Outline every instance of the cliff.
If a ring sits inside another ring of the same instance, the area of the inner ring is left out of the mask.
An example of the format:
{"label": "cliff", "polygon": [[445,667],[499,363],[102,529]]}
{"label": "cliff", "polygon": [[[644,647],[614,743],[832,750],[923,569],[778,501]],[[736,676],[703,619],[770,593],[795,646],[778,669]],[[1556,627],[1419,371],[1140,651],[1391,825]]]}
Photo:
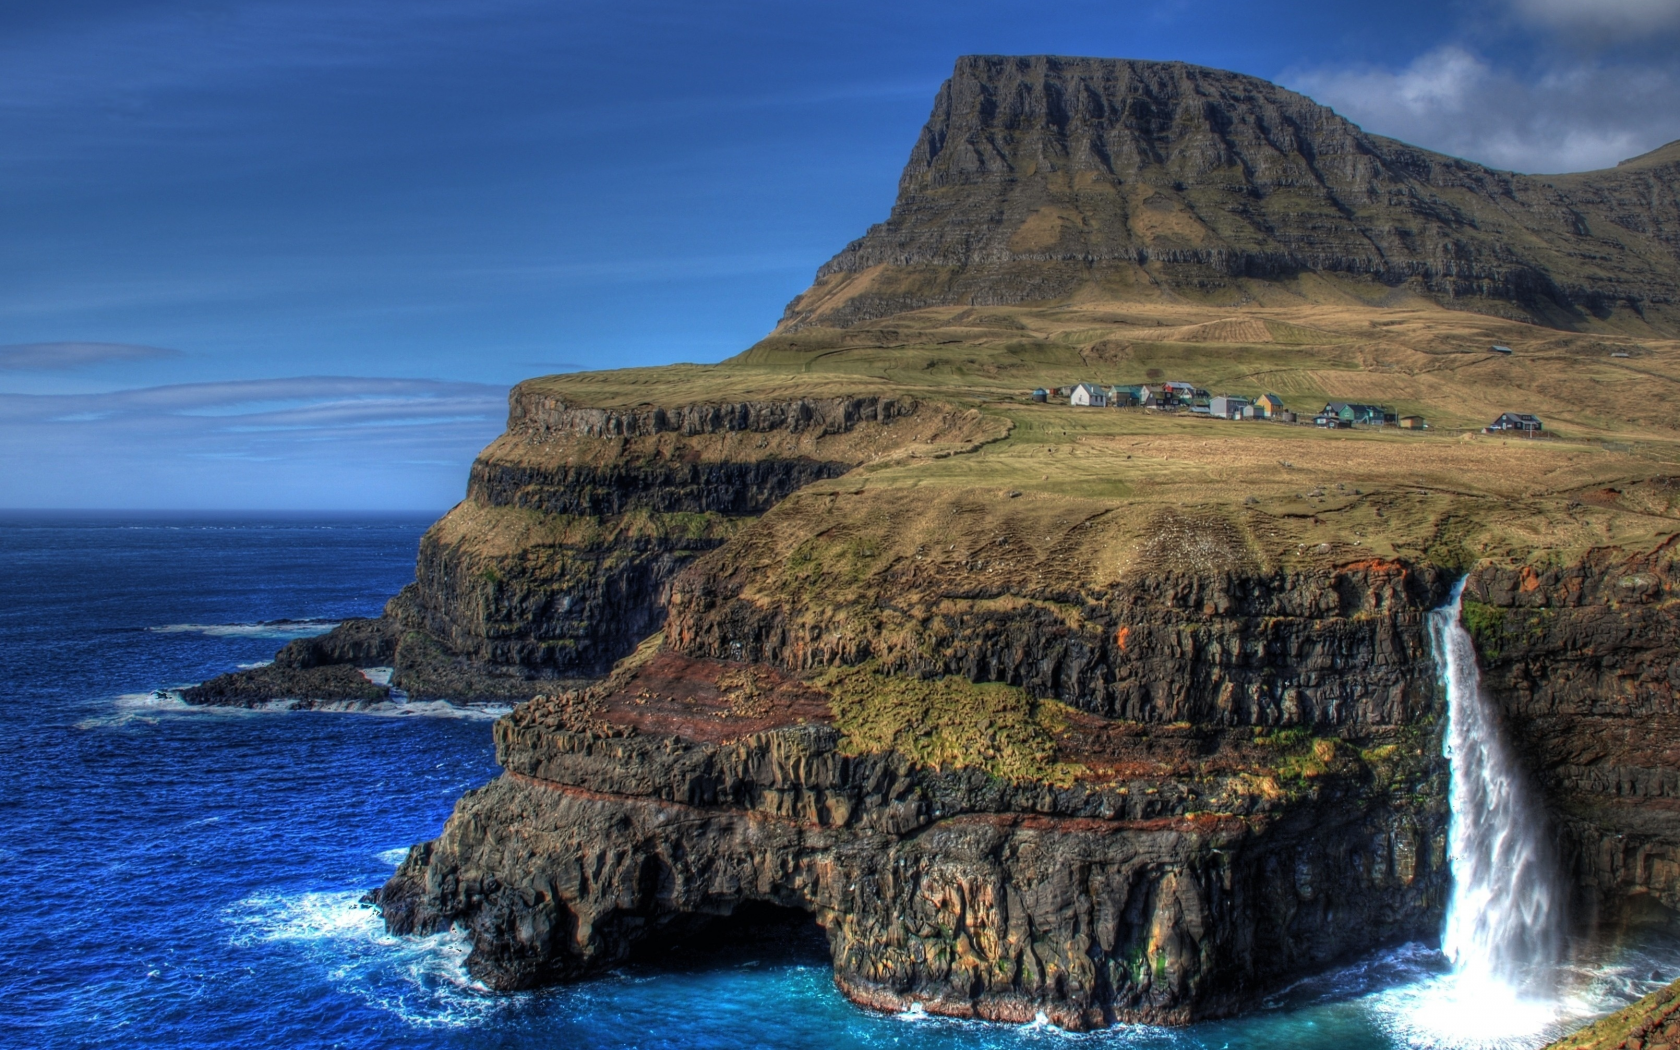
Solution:
{"label": "cliff", "polygon": [[[1680,147],[1675,144],[1610,170],[1559,176],[1534,176],[1498,171],[1371,134],[1310,99],[1254,77],[1179,63],[1086,58],[970,56],[959,59],[906,163],[892,214],[821,267],[813,286],[789,305],[780,327],[839,326],[939,305],[989,306],[1084,297],[1189,299],[1234,304],[1277,298],[1279,293],[1372,301],[1406,290],[1445,303],[1567,326],[1615,316],[1673,334],[1680,293]],[[1330,278],[1339,289],[1301,283],[1303,277]]]}
{"label": "cliff", "polygon": [[[854,1000],[877,1007],[1026,1022],[1041,1012],[1067,1028],[1090,1028],[1118,1020],[1174,1022],[1233,1011],[1286,978],[1386,943],[1429,935],[1438,924],[1446,886],[1444,771],[1422,614],[1439,596],[1445,577],[1386,567],[1283,581],[1302,609],[1259,595],[1252,613],[1286,619],[1297,636],[1323,630],[1337,639],[1274,671],[1311,677],[1333,692],[1366,673],[1391,674],[1419,688],[1410,704],[1385,711],[1256,707],[1191,724],[1167,709],[1138,720],[1113,720],[1034,699],[1030,690],[888,676],[876,665],[809,678],[773,664],[717,660],[659,648],[592,690],[536,699],[496,726],[503,777],[463,799],[440,840],[416,848],[377,898],[393,930],[424,933],[460,923],[474,936],[469,969],[492,987],[515,988],[585,976],[762,903],[808,911],[827,932],[839,986]],[[1144,667],[1181,660],[1170,619],[1151,630],[1148,613],[1168,611],[1177,580],[1135,596],[1132,660]],[[1374,605],[1396,612],[1385,628],[1356,627]],[[917,738],[935,723],[946,730],[931,749]]]}
{"label": "cliff", "polygon": [[381,701],[390,691],[355,672],[358,667],[393,666],[391,683],[412,698],[465,702],[525,700],[560,681],[573,683],[601,675],[663,622],[665,588],[680,569],[793,491],[889,453],[912,438],[933,449],[967,448],[997,426],[969,410],[874,395],[741,401],[615,410],[576,405],[523,384],[511,392],[508,431],[473,462],[466,499],[423,535],[414,582],[392,599],[379,621],[350,621],[323,638],[300,640],[281,650],[272,666],[223,675],[183,692],[189,703],[248,705],[284,700],[303,706]]}
{"label": "cliff", "polygon": [[[391,665],[394,686],[417,698],[521,701],[494,729],[503,776],[464,797],[436,840],[416,846],[375,899],[395,932],[466,928],[475,976],[501,990],[583,978],[705,930],[728,936],[774,908],[809,916],[826,932],[840,988],[863,1005],[1089,1028],[1119,1020],[1177,1023],[1238,1010],[1279,984],[1385,944],[1437,934],[1447,889],[1443,699],[1424,621],[1461,579],[1490,694],[1562,845],[1581,933],[1605,937],[1680,913],[1676,540],[1680,520],[1680,343],[1663,337],[1675,276],[1672,148],[1608,173],[1543,178],[1497,173],[1369,136],[1310,101],[1254,79],[1174,64],[1033,58],[961,60],[910,163],[892,218],[836,257],[773,335],[729,363],[533,378],[511,394],[508,430],[473,463],[465,498],[423,537],[415,580],[376,618],[287,646],[271,666],[220,677],[186,693],[196,703],[353,704],[388,696],[357,669]],[[1235,393],[1281,392],[1304,415],[1328,400],[1363,400],[1429,416],[1430,430],[1338,429],[1032,402],[1033,387],[1168,379]],[[1506,441],[1479,429],[1507,409],[1544,413],[1544,438]]]}

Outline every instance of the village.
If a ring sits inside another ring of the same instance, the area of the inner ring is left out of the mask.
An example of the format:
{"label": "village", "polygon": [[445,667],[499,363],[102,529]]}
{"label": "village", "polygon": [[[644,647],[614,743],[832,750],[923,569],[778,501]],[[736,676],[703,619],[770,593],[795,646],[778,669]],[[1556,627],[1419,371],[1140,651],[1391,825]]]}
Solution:
{"label": "village", "polygon": [[[1214,395],[1190,382],[1168,381],[1131,385],[1104,385],[1082,382],[1070,386],[1040,387],[1031,392],[1031,400],[1038,403],[1063,402],[1076,407],[1105,408],[1137,408],[1167,412],[1180,412],[1226,420],[1256,420],[1337,429],[1359,427],[1395,427],[1406,430],[1424,430],[1430,428],[1426,418],[1413,414],[1401,415],[1390,406],[1347,402],[1330,402],[1305,416],[1287,407],[1281,397],[1273,392],[1253,397],[1222,394]],[[1543,422],[1533,414],[1506,412],[1482,429],[1483,434],[1533,437],[1543,435]]]}

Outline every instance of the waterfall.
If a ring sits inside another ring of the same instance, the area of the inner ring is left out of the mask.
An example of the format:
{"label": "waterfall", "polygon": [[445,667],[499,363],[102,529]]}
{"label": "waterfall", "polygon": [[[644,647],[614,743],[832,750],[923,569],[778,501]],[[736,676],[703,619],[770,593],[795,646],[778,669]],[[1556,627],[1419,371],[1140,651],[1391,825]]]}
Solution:
{"label": "waterfall", "polygon": [[1449,849],[1452,883],[1442,946],[1456,973],[1473,985],[1502,987],[1517,993],[1545,996],[1550,990],[1562,954],[1562,894],[1543,822],[1501,733],[1497,713],[1482,691],[1472,638],[1461,622],[1462,580],[1449,605],[1429,613],[1437,663],[1449,698],[1445,751],[1451,766]]}

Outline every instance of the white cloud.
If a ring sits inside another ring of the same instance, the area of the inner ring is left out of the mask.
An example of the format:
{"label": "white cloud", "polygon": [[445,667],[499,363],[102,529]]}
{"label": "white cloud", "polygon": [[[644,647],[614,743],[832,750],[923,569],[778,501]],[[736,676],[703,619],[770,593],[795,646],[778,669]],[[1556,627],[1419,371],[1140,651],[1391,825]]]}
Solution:
{"label": "white cloud", "polygon": [[163,348],[131,344],[88,342],[41,342],[22,344],[0,345],[0,370],[31,370],[50,371],[67,370],[108,363],[142,361],[181,356],[180,351]]}
{"label": "white cloud", "polygon": [[1512,9],[1521,20],[1551,30],[1585,35],[1589,44],[1631,39],[1647,34],[1680,28],[1680,0],[1511,0]]}
{"label": "white cloud", "polygon": [[1551,173],[1605,168],[1680,137],[1680,80],[1671,69],[1652,66],[1566,62],[1528,80],[1495,67],[1477,54],[1455,44],[1429,51],[1398,71],[1370,67],[1293,70],[1279,77],[1285,84],[1331,106],[1369,131],[1500,168]]}
{"label": "white cloud", "polygon": [[315,509],[395,507],[441,509],[461,497],[472,456],[503,429],[507,388],[479,383],[348,377],[299,378],[186,384],[80,395],[0,394],[0,455],[9,467],[0,477],[0,506],[154,508]]}

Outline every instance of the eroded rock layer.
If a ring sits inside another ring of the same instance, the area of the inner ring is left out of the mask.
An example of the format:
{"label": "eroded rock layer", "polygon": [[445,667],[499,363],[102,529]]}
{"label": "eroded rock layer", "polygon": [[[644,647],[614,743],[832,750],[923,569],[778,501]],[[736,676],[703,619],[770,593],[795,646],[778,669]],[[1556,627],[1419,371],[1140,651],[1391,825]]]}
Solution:
{"label": "eroded rock layer", "polygon": [[360,644],[368,630],[360,620],[281,654],[273,667],[223,675],[186,693],[192,703],[260,704],[269,700],[354,702],[383,699],[387,691],[353,672],[355,667],[394,665],[392,683],[413,698],[462,702],[526,700],[554,682],[599,676],[663,622],[667,586],[678,571],[791,493],[915,441],[938,447],[968,447],[998,428],[973,411],[876,396],[724,402],[607,410],[576,405],[517,386],[510,396],[509,429],[473,462],[466,499],[422,536],[414,583],[391,600],[375,629],[378,645]]}
{"label": "eroded rock layer", "polygon": [[1442,763],[1432,731],[1376,723],[1272,737],[1249,728],[1160,727],[1159,737],[1094,734],[1086,723],[1064,728],[1059,746],[1083,763],[1061,783],[1003,779],[978,768],[929,768],[893,751],[860,753],[849,747],[823,687],[768,666],[691,659],[666,651],[595,691],[537,699],[496,725],[501,778],[462,799],[440,839],[416,848],[377,898],[393,930],[422,933],[460,922],[472,932],[471,972],[496,988],[517,988],[596,973],[706,917],[725,918],[754,901],[808,910],[827,931],[839,986],[859,1003],[1024,1022],[1041,1012],[1063,1027],[1085,1028],[1120,1020],[1175,1022],[1232,1011],[1282,980],[1385,942],[1427,935],[1438,923],[1446,886]]}

